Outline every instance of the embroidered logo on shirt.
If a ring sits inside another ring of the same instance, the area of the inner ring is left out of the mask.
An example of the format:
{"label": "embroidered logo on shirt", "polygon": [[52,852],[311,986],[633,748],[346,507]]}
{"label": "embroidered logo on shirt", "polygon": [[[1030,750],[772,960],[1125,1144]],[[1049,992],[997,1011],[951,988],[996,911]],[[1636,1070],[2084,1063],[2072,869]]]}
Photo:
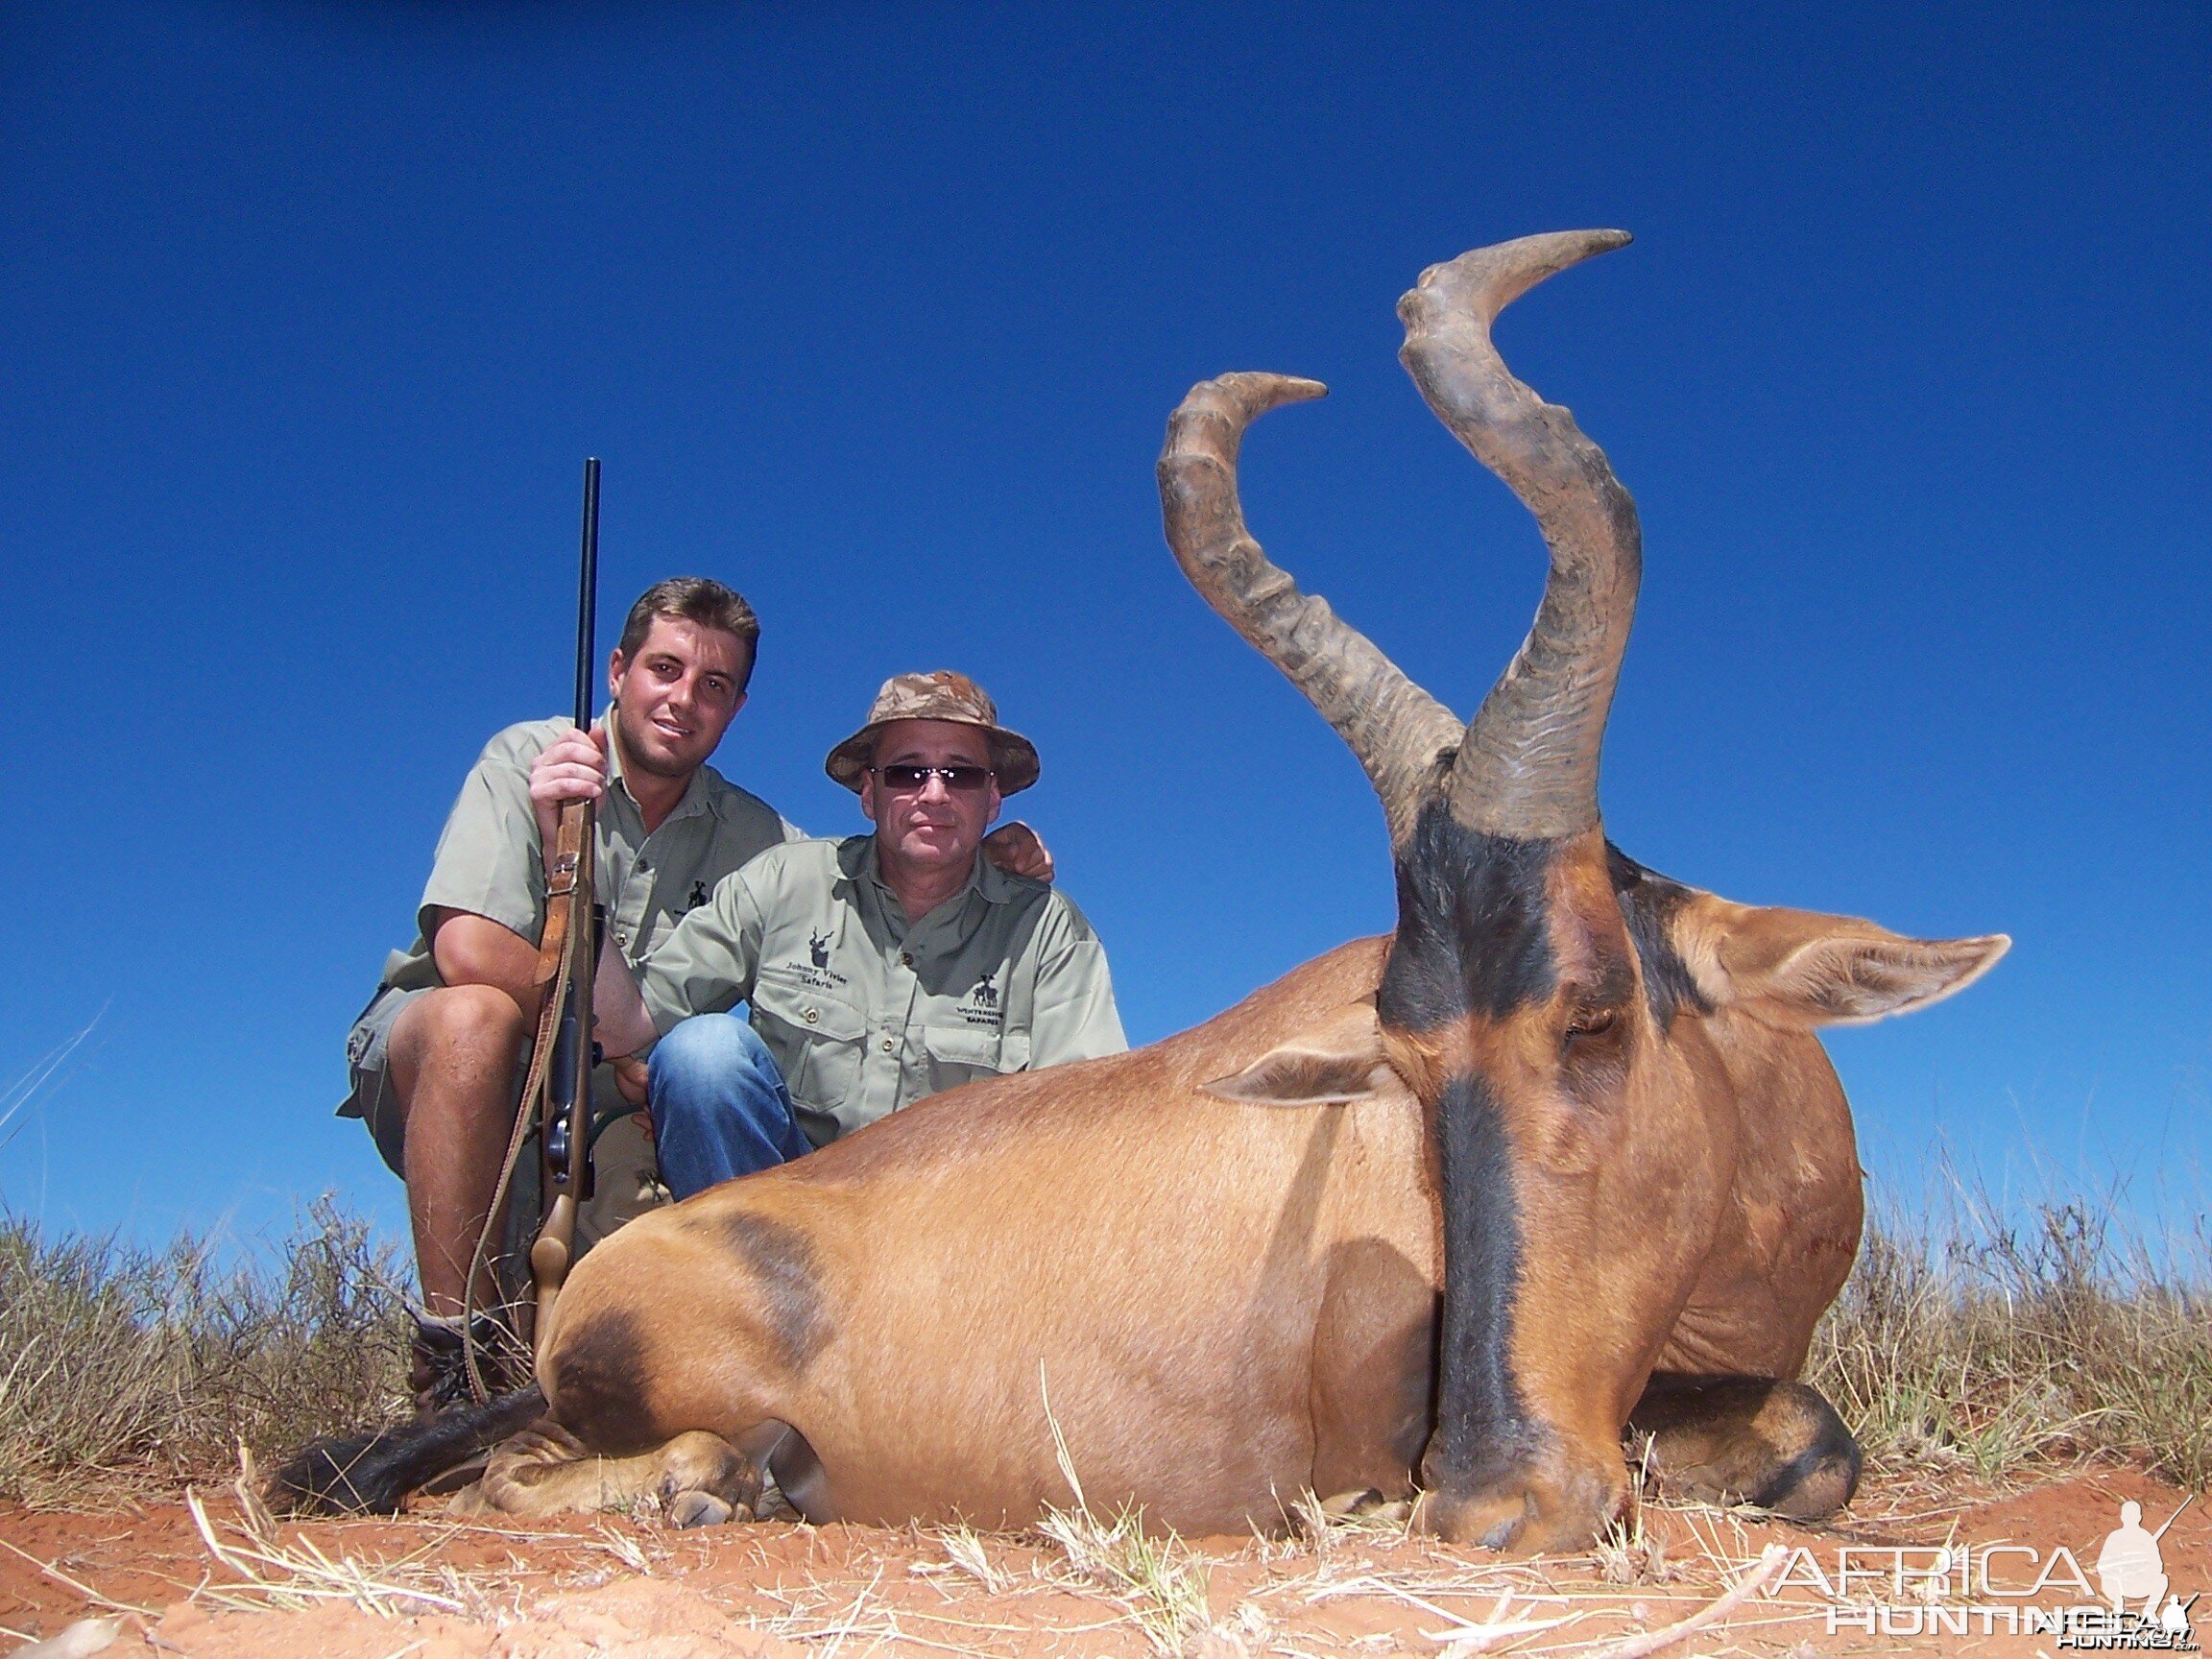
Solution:
{"label": "embroidered logo on shirt", "polygon": [[762,972],[775,975],[787,975],[793,982],[819,991],[841,991],[851,983],[848,975],[830,969],[815,967],[808,963],[793,960],[782,965],[766,968]]}
{"label": "embroidered logo on shirt", "polygon": [[686,909],[694,909],[709,902],[709,897],[704,879],[695,879],[691,887],[686,902]]}
{"label": "embroidered logo on shirt", "polygon": [[998,1027],[1003,1023],[1000,992],[994,982],[998,970],[993,970],[978,980],[956,1009],[963,1022],[970,1026]]}
{"label": "embroidered logo on shirt", "polygon": [[772,972],[788,974],[798,982],[817,990],[840,990],[851,982],[847,975],[829,967],[830,949],[834,936],[809,928],[808,961],[792,960]]}

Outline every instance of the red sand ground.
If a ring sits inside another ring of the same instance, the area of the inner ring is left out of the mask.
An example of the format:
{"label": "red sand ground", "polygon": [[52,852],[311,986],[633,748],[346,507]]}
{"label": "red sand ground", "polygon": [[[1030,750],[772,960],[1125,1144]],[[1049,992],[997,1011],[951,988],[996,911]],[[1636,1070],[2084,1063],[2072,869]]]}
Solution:
{"label": "red sand ground", "polygon": [[[281,1604],[298,1578],[264,1563],[260,1589],[211,1557],[183,1506],[167,1502],[114,1515],[0,1511],[0,1645],[52,1634],[83,1617],[117,1618],[114,1658],[328,1655],[330,1659],[815,1659],[974,1652],[995,1659],[1142,1659],[1156,1650],[1127,1604],[1073,1576],[1059,1550],[1037,1538],[986,1538],[981,1554],[991,1583],[953,1560],[940,1533],[768,1523],[682,1533],[617,1518],[506,1530],[445,1523],[432,1508],[401,1522],[282,1526],[273,1542],[301,1559],[306,1550],[449,1604],[393,1598],[382,1614],[343,1599]],[[1333,1659],[1333,1655],[1445,1654],[1458,1623],[1503,1618],[1552,1626],[1454,1653],[1584,1654],[1671,1624],[1712,1602],[1769,1541],[1810,1547],[1823,1573],[1833,1573],[1837,1549],[1966,1542],[2070,1550],[2094,1583],[2097,1549],[2130,1497],[2154,1529],[2185,1496],[2131,1471],[2104,1470],[2009,1495],[1873,1479],[1838,1527],[1808,1530],[1701,1508],[1646,1507],[1643,1527],[1659,1548],[1513,1563],[1370,1527],[1334,1534],[1329,1542],[1197,1539],[1213,1626],[1189,1642],[1199,1659]],[[1829,1627],[1825,1602],[1800,1566],[1790,1584],[1667,1650],[1682,1654],[1916,1653],[2061,1656],[2056,1636],[1968,1633],[1911,1636]],[[2212,1588],[2212,1516],[2198,1503],[2161,1539],[2167,1574],[2182,1599]],[[219,1538],[244,1545],[238,1504],[226,1493],[206,1505]],[[2212,1637],[2212,1595],[2198,1603],[2195,1641]],[[1992,1570],[1998,1586],[2019,1589],[2016,1555]],[[1918,1617],[1910,1596],[1894,1598],[1906,1628]],[[2038,1605],[2085,1600],[2050,1591]]]}

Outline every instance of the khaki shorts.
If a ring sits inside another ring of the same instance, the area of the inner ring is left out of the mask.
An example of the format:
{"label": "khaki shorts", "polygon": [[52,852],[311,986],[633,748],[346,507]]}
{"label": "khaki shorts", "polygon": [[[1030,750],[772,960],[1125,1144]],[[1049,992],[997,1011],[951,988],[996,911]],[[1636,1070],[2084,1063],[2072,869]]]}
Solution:
{"label": "khaki shorts", "polygon": [[[670,1200],[661,1184],[650,1137],[615,1088],[611,1066],[595,1068],[591,1084],[595,1118],[625,1111],[602,1130],[592,1149],[595,1193],[578,1212],[578,1253],[637,1215]],[[404,1179],[404,1121],[387,1070],[390,1034],[402,1011],[427,990],[381,987],[350,1028],[346,1042],[351,1091],[337,1108],[337,1116],[365,1119],[383,1162]],[[516,1180],[515,1207],[536,1211],[534,1142],[526,1148]],[[518,1095],[527,1061],[526,1052],[518,1065],[516,1087]],[[524,1236],[536,1232],[533,1220]]]}
{"label": "khaki shorts", "polygon": [[337,1108],[337,1117],[365,1119],[382,1159],[394,1173],[403,1175],[404,1126],[387,1072],[389,1036],[401,1012],[424,991],[382,986],[349,1029],[347,1045],[350,1091]]}

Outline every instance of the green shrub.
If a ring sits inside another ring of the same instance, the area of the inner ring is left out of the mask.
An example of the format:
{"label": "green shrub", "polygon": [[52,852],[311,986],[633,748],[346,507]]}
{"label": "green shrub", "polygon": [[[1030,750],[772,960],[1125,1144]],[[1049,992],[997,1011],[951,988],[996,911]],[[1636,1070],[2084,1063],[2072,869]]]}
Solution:
{"label": "green shrub", "polygon": [[2044,1202],[2019,1216],[2006,1216],[1984,1203],[1960,1200],[1930,1221],[1889,1219],[1869,1229],[1856,1270],[1816,1335],[1807,1377],[1837,1405],[1878,1467],[1964,1468],[1988,1480],[2103,1453],[2117,1455],[2197,1491],[2212,1483],[2212,1291],[2203,1238],[2159,1252],[2113,1240],[2114,1203]]}

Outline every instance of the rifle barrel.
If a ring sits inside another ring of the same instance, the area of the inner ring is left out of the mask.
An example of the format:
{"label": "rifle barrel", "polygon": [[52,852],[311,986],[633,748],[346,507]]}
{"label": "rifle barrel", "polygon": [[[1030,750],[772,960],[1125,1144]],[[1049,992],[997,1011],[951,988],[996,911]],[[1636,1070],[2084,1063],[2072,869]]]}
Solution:
{"label": "rifle barrel", "polygon": [[575,690],[575,725],[580,731],[588,728],[590,722],[596,650],[595,621],[600,479],[600,460],[594,456],[585,461],[578,635]]}

